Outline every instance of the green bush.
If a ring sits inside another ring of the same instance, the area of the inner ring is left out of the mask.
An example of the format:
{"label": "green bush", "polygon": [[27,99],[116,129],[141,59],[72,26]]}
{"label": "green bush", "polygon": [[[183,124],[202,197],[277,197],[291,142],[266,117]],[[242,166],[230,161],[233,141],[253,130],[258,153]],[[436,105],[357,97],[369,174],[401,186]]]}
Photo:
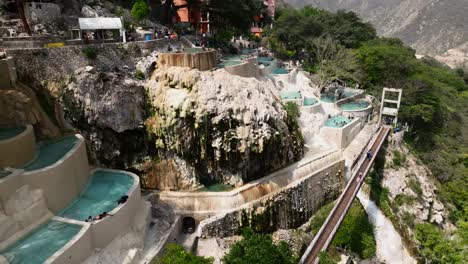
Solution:
{"label": "green bush", "polygon": [[370,258],[375,255],[376,249],[376,244],[373,232],[373,228],[363,207],[358,201],[354,201],[351,207],[346,215],[333,240],[332,245],[350,250],[365,259]]}
{"label": "green bush", "polygon": [[135,74],[135,78],[139,80],[144,80],[145,78],[145,74],[140,70],[136,70]]}
{"label": "green bush", "polygon": [[319,264],[334,264],[338,263],[325,251],[323,251],[319,253]]}
{"label": "green bush", "polygon": [[397,167],[399,167],[405,164],[406,160],[406,156],[405,156],[398,150],[394,150],[393,153],[393,164]]}
{"label": "green bush", "polygon": [[416,178],[412,177],[411,177],[408,182],[408,184],[409,188],[415,192],[417,194],[418,198],[422,198],[423,192],[423,191],[419,182]]}
{"label": "green bush", "polygon": [[426,263],[452,264],[453,263],[467,263],[468,259],[467,258],[468,256],[466,248],[466,245],[458,244],[454,241],[447,239],[442,231],[435,226],[431,224],[426,223],[424,224],[416,224],[416,239],[420,242],[421,246],[420,251]]}
{"label": "green bush", "polygon": [[94,48],[90,47],[86,47],[82,50],[83,52],[87,58],[93,60],[97,58],[97,52]]}
{"label": "green bush", "polygon": [[243,232],[243,239],[233,245],[229,252],[224,256],[222,260],[224,264],[297,264],[298,259],[294,257],[287,243],[282,241],[277,245],[274,244],[270,235],[257,234],[250,229],[245,229]]}
{"label": "green bush", "polygon": [[191,253],[185,251],[182,246],[174,243],[171,243],[166,246],[164,254],[162,257],[153,259],[150,264],[211,264],[215,261],[212,257],[208,258],[197,256]]}
{"label": "green bush", "polygon": [[134,4],[131,10],[131,14],[133,18],[137,21],[139,21],[147,17],[149,13],[149,10],[148,5],[147,5],[145,0],[137,0]]}

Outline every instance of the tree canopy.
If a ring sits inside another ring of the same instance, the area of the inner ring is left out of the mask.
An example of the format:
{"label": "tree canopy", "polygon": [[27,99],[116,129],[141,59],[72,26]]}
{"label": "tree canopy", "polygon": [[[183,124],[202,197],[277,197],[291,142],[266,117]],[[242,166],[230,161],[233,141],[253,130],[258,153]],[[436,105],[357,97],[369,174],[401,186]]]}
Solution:
{"label": "tree canopy", "polygon": [[153,260],[151,264],[211,264],[214,262],[214,258],[206,258],[192,254],[193,253],[186,252],[182,246],[174,243],[171,243],[166,246],[164,254],[161,258],[157,258]]}
{"label": "tree canopy", "polygon": [[253,264],[251,263],[260,264],[296,264],[298,259],[294,258],[289,246],[286,242],[282,241],[277,245],[274,244],[270,235],[257,234],[250,229],[245,229],[243,232],[243,239],[233,245],[229,253],[224,256],[222,260],[224,264]]}
{"label": "tree canopy", "polygon": [[149,12],[149,8],[145,0],[136,0],[136,1],[133,5],[132,9],[131,10],[131,14],[134,19],[138,21],[140,21],[148,16]]}
{"label": "tree canopy", "polygon": [[261,13],[263,5],[263,1],[259,0],[209,0],[203,7],[204,10],[209,12],[210,14],[211,25],[218,30],[223,30],[230,29],[235,30],[241,33],[247,33],[255,19],[255,16]]}

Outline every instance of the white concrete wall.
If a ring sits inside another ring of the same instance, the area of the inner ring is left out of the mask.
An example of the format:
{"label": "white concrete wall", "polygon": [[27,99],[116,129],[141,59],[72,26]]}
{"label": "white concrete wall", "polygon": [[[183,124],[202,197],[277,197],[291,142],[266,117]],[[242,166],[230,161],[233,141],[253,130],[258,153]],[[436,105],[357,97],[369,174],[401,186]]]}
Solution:
{"label": "white concrete wall", "polygon": [[22,175],[24,184],[30,185],[32,189],[42,189],[49,209],[55,214],[62,210],[79,195],[84,188],[89,178],[89,167],[87,159],[86,147],[84,139],[80,135],[76,135],[79,139],[79,141],[64,157],[54,164],[38,170],[24,172]]}
{"label": "white concrete wall", "polygon": [[330,143],[335,144],[338,148],[343,149],[347,147],[359,132],[363,125],[362,119],[356,118],[355,119],[343,127],[339,128],[330,127],[324,126],[321,130],[320,134],[323,139]]}
{"label": "white concrete wall", "polygon": [[85,224],[75,220],[58,217],[54,217],[53,220],[74,224],[82,226],[82,227],[78,234],[63,247],[48,258],[44,264],[79,264],[83,262],[87,257],[93,253],[94,249],[92,246],[92,236],[91,225],[88,223]]}
{"label": "white concrete wall", "polygon": [[26,129],[21,133],[15,137],[4,140],[0,140],[0,167],[19,167],[23,165],[32,160],[35,156],[36,150],[34,130],[31,125],[27,125]]}
{"label": "white concrete wall", "polygon": [[255,57],[250,58],[246,59],[239,65],[227,66],[225,68],[225,70],[231,74],[243,77],[256,77],[258,74],[257,61]]}
{"label": "white concrete wall", "polygon": [[260,198],[278,191],[289,184],[305,177],[315,174],[331,164],[342,161],[343,158],[340,152],[333,151],[314,156],[306,159],[274,173],[269,176],[255,181],[229,192],[158,192],[156,195],[161,202],[169,204],[176,208],[176,212],[182,214],[186,213],[191,214],[210,214],[223,212],[232,209],[237,208],[247,203],[252,202]]}
{"label": "white concrete wall", "polygon": [[24,171],[23,170],[11,169],[12,173],[4,178],[0,179],[0,203],[3,205],[7,202],[12,194],[23,185],[23,178],[20,176],[22,175]]}

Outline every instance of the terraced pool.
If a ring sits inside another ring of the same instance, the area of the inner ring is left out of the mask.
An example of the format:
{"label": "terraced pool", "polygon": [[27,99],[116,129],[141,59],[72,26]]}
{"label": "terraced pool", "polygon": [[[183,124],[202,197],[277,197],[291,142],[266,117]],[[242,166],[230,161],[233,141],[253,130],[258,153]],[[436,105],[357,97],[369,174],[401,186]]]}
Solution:
{"label": "terraced pool", "polygon": [[340,105],[340,109],[346,111],[351,111],[362,110],[368,108],[370,104],[368,102],[360,101],[354,101],[356,102],[351,102]]}
{"label": "terraced pool", "polygon": [[[335,95],[333,94],[321,94],[320,100],[324,102],[333,103],[337,101],[337,99]],[[355,93],[351,92],[343,92],[343,97],[339,99],[342,99],[350,97],[356,95]]]}
{"label": "terraced pool", "polygon": [[82,227],[82,226],[52,220],[41,226],[0,253],[1,256],[5,257],[9,264],[43,264],[47,259],[64,246],[78,234]]}
{"label": "terraced pool", "polygon": [[57,162],[69,152],[79,141],[78,137],[74,135],[70,135],[57,139],[39,143],[37,149],[37,155],[35,159],[24,166],[23,169],[27,171],[31,171],[41,169],[51,165]]}
{"label": "terraced pool", "polygon": [[351,119],[347,117],[339,115],[330,118],[325,121],[325,126],[327,127],[340,128],[345,126],[350,123],[353,119]]}
{"label": "terraced pool", "polygon": [[0,140],[6,140],[14,137],[22,133],[26,128],[27,127],[17,127],[13,128],[0,128]]}
{"label": "terraced pool", "polygon": [[316,98],[306,97],[304,99],[304,106],[310,106],[314,105],[319,101]]}
{"label": "terraced pool", "polygon": [[281,99],[285,100],[300,99],[302,98],[301,93],[300,91],[281,91],[280,93]]}
{"label": "terraced pool", "polygon": [[277,68],[276,68],[272,70],[272,74],[280,75],[283,74],[288,74],[289,72],[288,70],[284,68],[279,67]]}
{"label": "terraced pool", "polygon": [[59,214],[60,216],[81,221],[85,221],[88,216],[92,216],[93,217],[104,212],[108,213],[118,206],[117,200],[124,195],[128,195],[129,192],[134,183],[134,178],[123,172],[114,171],[96,170],[93,175],[85,190],[66,208]]}

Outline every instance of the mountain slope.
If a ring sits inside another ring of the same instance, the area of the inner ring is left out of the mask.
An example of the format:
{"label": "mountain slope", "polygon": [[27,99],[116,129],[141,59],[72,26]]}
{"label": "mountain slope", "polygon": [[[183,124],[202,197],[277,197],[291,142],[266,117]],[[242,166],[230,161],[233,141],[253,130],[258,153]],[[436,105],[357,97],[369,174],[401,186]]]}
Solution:
{"label": "mountain slope", "polygon": [[416,49],[418,53],[433,56],[442,54],[448,50],[464,44],[468,42],[468,4],[467,0],[283,0],[287,3],[295,7],[301,7],[305,5],[310,5],[328,10],[335,11],[340,9],[351,10],[357,13],[367,21],[371,22],[376,28],[379,34],[383,36],[400,38],[407,44]]}

